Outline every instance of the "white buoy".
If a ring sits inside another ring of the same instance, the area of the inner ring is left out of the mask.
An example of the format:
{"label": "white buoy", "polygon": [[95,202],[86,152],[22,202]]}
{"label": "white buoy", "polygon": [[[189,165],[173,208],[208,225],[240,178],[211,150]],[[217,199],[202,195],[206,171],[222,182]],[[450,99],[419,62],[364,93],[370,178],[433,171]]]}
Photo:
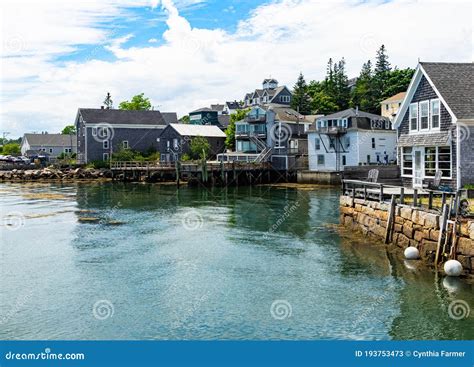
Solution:
{"label": "white buoy", "polygon": [[461,275],[462,271],[462,266],[460,262],[456,260],[448,260],[444,265],[444,270],[447,276],[457,276]]}
{"label": "white buoy", "polygon": [[409,247],[405,249],[404,254],[405,258],[408,260],[415,260],[419,258],[419,250],[415,247]]}

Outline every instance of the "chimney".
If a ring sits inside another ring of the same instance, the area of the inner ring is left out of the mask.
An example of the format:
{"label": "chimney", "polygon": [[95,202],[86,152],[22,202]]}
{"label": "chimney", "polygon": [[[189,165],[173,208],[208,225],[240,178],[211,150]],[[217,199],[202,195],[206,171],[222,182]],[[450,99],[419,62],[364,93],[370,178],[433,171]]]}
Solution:
{"label": "chimney", "polygon": [[104,106],[102,104],[101,107],[102,111],[104,108]]}
{"label": "chimney", "polygon": [[359,110],[359,106],[356,106],[356,116],[358,116]]}

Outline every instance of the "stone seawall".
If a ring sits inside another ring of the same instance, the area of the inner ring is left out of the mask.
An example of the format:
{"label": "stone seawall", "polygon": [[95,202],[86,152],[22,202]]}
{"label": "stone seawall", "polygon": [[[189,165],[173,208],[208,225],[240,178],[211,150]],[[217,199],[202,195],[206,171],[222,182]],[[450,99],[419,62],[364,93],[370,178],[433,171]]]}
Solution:
{"label": "stone seawall", "polygon": [[[421,259],[433,264],[440,232],[441,215],[434,213],[428,212],[420,208],[415,208],[404,205],[396,205],[391,243],[403,249],[410,246],[419,248]],[[360,199],[353,199],[349,196],[340,196],[340,223],[346,226],[359,231],[366,235],[370,235],[383,240],[385,236],[390,209],[390,204]],[[464,274],[474,274],[474,220],[464,220],[461,225],[457,240],[456,258],[463,266]]]}

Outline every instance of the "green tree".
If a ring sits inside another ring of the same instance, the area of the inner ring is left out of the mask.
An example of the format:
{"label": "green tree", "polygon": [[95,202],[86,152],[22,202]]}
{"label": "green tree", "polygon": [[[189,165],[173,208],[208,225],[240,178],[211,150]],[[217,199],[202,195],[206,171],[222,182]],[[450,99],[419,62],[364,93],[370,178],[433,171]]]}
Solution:
{"label": "green tree", "polygon": [[182,116],[179,120],[179,122],[186,124],[189,124],[190,123],[190,119],[189,115],[186,115]]}
{"label": "green tree", "polygon": [[226,135],[225,145],[227,149],[234,150],[235,150],[235,130],[236,128],[235,123],[244,119],[249,111],[251,110],[249,109],[246,109],[242,110],[238,110],[230,115],[230,121],[228,126],[225,131]]}
{"label": "green tree", "polygon": [[396,68],[390,72],[387,79],[387,84],[385,89],[383,92],[382,99],[385,99],[398,93],[403,92],[407,90],[415,71],[414,69],[410,68],[402,69],[398,69]]}
{"label": "green tree", "polygon": [[349,108],[350,93],[350,89],[348,83],[348,79],[345,68],[346,63],[343,57],[339,62],[335,63],[333,69],[333,77],[334,81],[333,94],[332,96],[339,110],[343,110]]}
{"label": "green tree", "polygon": [[3,154],[6,155],[19,155],[21,151],[20,148],[20,144],[11,142],[9,143],[4,145],[3,148]]}
{"label": "green tree", "polygon": [[372,83],[372,88],[374,99],[372,108],[372,112],[379,111],[379,104],[384,98],[384,93],[387,89],[388,85],[388,80],[390,76],[391,68],[386,51],[385,45],[381,45],[381,47],[377,51],[376,57],[376,61]]}
{"label": "green tree", "polygon": [[303,115],[307,115],[311,113],[311,99],[308,93],[308,87],[306,83],[305,79],[302,73],[300,72],[299,76],[295,85],[293,89],[292,95],[291,106],[294,110],[296,110]]}
{"label": "green tree", "polygon": [[359,107],[362,111],[372,112],[373,107],[375,103],[372,86],[373,77],[372,64],[369,59],[367,62],[363,64],[359,77],[357,79],[356,83],[352,92],[350,104],[352,108]]}
{"label": "green tree", "polygon": [[132,99],[131,101],[124,101],[119,104],[119,109],[126,110],[151,110],[151,103],[149,99],[150,98],[144,97],[144,93],[140,93],[142,94],[135,95]]}
{"label": "green tree", "polygon": [[192,158],[197,159],[201,158],[205,159],[208,157],[210,150],[210,145],[207,139],[201,136],[197,136],[191,140],[190,147],[191,154]]}
{"label": "green tree", "polygon": [[61,134],[66,135],[72,135],[76,134],[76,129],[75,125],[66,125],[61,132]]}

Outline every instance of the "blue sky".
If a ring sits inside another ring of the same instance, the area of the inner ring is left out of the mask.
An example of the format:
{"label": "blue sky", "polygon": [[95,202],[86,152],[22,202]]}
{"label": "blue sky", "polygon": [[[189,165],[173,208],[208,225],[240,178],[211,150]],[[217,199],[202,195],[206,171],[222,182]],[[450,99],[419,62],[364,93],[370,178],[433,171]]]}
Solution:
{"label": "blue sky", "polygon": [[292,88],[300,71],[310,80],[324,78],[327,60],[345,58],[349,77],[357,76],[363,63],[374,58],[376,50],[382,43],[386,45],[392,66],[415,67],[418,59],[425,61],[472,61],[472,3],[468,1],[433,2],[412,0],[362,1],[274,0],[270,1],[164,0],[87,0],[79,2],[54,0],[29,1],[25,0],[7,0],[1,2],[2,20],[1,130],[11,132],[11,136],[21,136],[24,132],[43,131],[56,132],[73,121],[78,107],[99,107],[106,93],[110,91],[116,106],[121,101],[143,92],[151,99],[153,105],[164,111],[175,111],[181,116],[196,108],[228,100],[241,99],[245,93],[258,87],[264,78],[271,76]]}

